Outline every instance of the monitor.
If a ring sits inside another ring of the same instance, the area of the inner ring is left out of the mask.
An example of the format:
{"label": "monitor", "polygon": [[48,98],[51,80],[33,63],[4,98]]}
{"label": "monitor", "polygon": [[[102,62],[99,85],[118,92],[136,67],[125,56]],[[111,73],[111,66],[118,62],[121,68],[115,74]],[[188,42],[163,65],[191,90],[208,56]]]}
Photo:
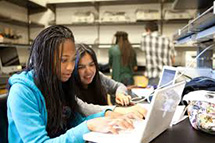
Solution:
{"label": "monitor", "polygon": [[160,88],[165,87],[171,85],[175,83],[175,79],[177,75],[177,72],[178,74],[177,68],[169,66],[164,66],[162,71],[162,75],[161,76],[158,84],[158,88],[162,87]]}
{"label": "monitor", "polygon": [[0,47],[0,73],[4,73],[8,74],[16,72],[21,70],[22,68],[20,64],[20,63],[17,50],[16,47]]}

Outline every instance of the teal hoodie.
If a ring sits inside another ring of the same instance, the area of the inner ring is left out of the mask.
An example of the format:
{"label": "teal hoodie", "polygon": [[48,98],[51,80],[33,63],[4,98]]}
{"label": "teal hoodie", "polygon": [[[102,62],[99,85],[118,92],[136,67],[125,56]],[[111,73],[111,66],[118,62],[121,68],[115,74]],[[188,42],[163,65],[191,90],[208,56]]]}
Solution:
{"label": "teal hoodie", "polygon": [[33,71],[27,72],[21,72],[23,73],[13,75],[9,80],[9,83],[11,86],[9,93],[7,104],[8,110],[8,121],[9,125],[8,130],[8,138],[10,143],[80,143],[84,142],[83,138],[83,134],[90,132],[87,126],[86,121],[93,118],[100,117],[104,116],[105,111],[85,117],[78,113],[74,123],[71,123],[77,126],[68,130],[65,134],[63,134],[58,137],[54,138],[50,138],[47,134],[46,128],[47,124],[47,111],[44,98],[42,94],[35,84],[33,77]]}

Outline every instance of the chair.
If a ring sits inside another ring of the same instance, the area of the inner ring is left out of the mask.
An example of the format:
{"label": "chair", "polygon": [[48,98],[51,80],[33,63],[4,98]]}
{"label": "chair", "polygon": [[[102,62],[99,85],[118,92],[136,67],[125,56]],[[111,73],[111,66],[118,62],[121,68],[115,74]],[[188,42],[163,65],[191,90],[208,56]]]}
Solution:
{"label": "chair", "polygon": [[8,128],[7,113],[7,96],[9,95],[5,94],[0,94],[0,143],[8,143]]}

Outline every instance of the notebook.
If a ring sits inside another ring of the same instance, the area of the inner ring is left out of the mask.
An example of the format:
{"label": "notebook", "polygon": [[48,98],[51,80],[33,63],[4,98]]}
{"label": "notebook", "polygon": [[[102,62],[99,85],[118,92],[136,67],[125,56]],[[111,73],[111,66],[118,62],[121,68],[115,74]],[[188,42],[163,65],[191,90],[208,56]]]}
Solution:
{"label": "notebook", "polygon": [[181,97],[185,84],[185,82],[181,82],[176,84],[165,87],[155,91],[154,98],[153,98],[145,120],[138,121],[134,121],[134,130],[127,131],[123,131],[116,135],[115,134],[107,133],[103,133],[91,132],[83,135],[84,140],[93,142],[104,143],[142,143],[140,142],[146,143],[151,141],[152,140],[164,131],[169,127],[173,117],[175,111],[178,104],[179,104]]}
{"label": "notebook", "polygon": [[161,77],[158,84],[158,88],[159,88],[171,85],[175,83],[176,77],[178,73],[178,71],[176,67],[166,66],[164,66],[162,72]]}
{"label": "notebook", "polygon": [[[178,73],[178,71],[176,67],[166,66],[164,66],[162,71],[161,75],[157,88],[165,87],[171,85],[175,83],[176,77]],[[132,93],[139,97],[147,97],[151,95],[154,91],[154,88],[152,87],[148,88],[135,88],[131,89]]]}

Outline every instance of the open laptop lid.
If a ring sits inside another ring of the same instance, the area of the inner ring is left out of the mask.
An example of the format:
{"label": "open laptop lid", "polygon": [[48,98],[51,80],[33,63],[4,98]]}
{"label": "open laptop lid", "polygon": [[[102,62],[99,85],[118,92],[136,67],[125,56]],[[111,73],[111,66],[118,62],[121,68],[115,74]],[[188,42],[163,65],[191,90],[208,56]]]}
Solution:
{"label": "open laptop lid", "polygon": [[164,87],[174,84],[175,82],[176,77],[178,73],[178,71],[176,67],[166,66],[164,66],[162,72],[159,82],[157,87],[160,88],[160,87]]}
{"label": "open laptop lid", "polygon": [[20,64],[20,62],[17,49],[15,48],[17,47],[1,47],[0,50],[0,73],[10,74],[11,73],[16,72],[21,70],[22,68]]}
{"label": "open laptop lid", "polygon": [[182,93],[186,82],[183,81],[183,82],[178,83],[167,87],[156,90],[154,96],[152,100],[150,109],[148,111],[146,118],[146,125],[144,129],[143,134],[142,142],[149,142],[160,134],[164,131],[169,127],[175,112],[176,108],[180,102]]}
{"label": "open laptop lid", "polygon": [[84,139],[88,141],[96,142],[101,143],[117,143],[121,142],[126,143],[139,143],[142,141],[144,143],[150,142],[152,140],[164,131],[169,127],[175,111],[177,106],[180,101],[181,97],[185,84],[185,82],[181,82],[176,84],[175,84],[155,91],[154,97],[150,105],[145,121],[141,121],[141,123],[136,126],[135,125],[135,130],[133,132],[129,132],[129,134],[120,134],[116,135],[112,134],[108,134],[93,132],[88,133],[83,136]]}

